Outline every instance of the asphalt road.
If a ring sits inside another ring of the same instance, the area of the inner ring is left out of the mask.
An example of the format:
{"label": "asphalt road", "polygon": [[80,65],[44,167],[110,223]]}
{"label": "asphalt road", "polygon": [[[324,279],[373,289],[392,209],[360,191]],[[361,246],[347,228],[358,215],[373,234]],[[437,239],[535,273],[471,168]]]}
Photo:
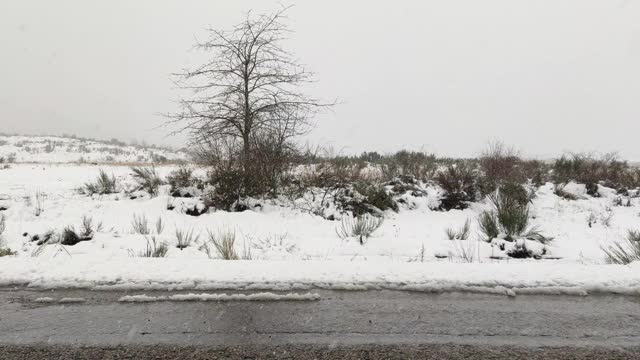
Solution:
{"label": "asphalt road", "polygon": [[[167,359],[174,358],[326,358],[331,359],[390,358],[510,358],[581,358],[640,358],[640,298],[619,296],[518,296],[514,298],[494,295],[449,293],[432,294],[386,291],[349,292],[315,291],[322,297],[319,301],[118,303],[120,296],[145,293],[152,296],[167,295],[167,292],[126,292],[70,290],[38,291],[23,289],[0,289],[0,358],[38,359],[55,358]],[[34,300],[41,298],[85,298],[81,303],[39,303]]]}

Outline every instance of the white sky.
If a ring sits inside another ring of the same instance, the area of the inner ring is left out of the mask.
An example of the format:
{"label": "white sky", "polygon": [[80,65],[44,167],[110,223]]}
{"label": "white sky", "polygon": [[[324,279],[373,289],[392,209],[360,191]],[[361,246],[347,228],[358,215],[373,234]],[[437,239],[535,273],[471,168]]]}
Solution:
{"label": "white sky", "polygon": [[[393,151],[404,147],[446,155],[470,156],[480,151],[489,139],[499,138],[532,156],[549,157],[564,151],[618,151],[626,158],[640,160],[640,4],[633,0],[491,0],[301,1],[284,2],[296,5],[289,11],[289,24],[295,32],[286,46],[318,74],[319,81],[308,92],[327,99],[339,98],[344,104],[317,118],[318,126],[307,140],[348,153],[366,150]],[[190,50],[196,36],[203,37],[205,27],[228,28],[241,20],[248,9],[260,13],[281,7],[277,1],[43,0],[3,0],[0,5],[0,131],[28,133],[67,133],[104,138],[137,139],[180,146],[183,138],[165,138],[166,129],[154,129],[165,120],[154,114],[174,111],[177,94],[168,76],[200,58]]]}

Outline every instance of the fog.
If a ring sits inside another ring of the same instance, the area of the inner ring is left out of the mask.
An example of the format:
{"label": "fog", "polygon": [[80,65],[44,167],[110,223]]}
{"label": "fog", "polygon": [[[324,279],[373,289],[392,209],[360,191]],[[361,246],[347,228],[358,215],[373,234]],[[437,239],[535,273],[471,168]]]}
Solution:
{"label": "fog", "polygon": [[[317,73],[318,82],[305,90],[317,97],[340,100],[340,105],[316,118],[317,128],[302,141],[333,147],[337,152],[354,153],[369,150],[384,152],[407,148],[463,157],[479,152],[489,139],[501,139],[533,157],[549,157],[565,151],[618,151],[624,157],[640,161],[640,120],[640,4],[635,1],[588,0],[546,1],[542,0],[366,1],[329,1],[289,2],[288,23],[294,32],[284,45]],[[29,0],[0,2],[0,132],[71,134],[101,138],[115,138],[181,146],[185,136],[167,136],[171,129],[161,126],[165,119],[157,114],[175,111],[179,95],[169,75],[204,58],[192,49],[195,39],[205,36],[205,27],[226,29],[243,19],[248,9],[260,14],[281,8],[281,2],[259,1],[101,1],[71,0],[61,1]]]}

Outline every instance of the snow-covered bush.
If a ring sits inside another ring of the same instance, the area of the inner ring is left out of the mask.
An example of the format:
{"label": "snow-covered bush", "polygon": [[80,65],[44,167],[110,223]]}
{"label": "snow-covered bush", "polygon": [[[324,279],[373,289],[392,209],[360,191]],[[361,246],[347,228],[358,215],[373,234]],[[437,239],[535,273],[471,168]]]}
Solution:
{"label": "snow-covered bush", "polygon": [[170,187],[171,196],[180,197],[186,196],[190,197],[195,195],[192,189],[194,188],[202,190],[204,187],[204,183],[199,179],[193,176],[193,170],[185,166],[180,166],[179,168],[173,171],[167,176],[166,180]]}
{"label": "snow-covered bush", "polygon": [[343,240],[350,237],[358,238],[360,244],[364,244],[374,231],[375,232],[382,224],[385,218],[381,217],[377,217],[367,213],[355,217],[355,218],[347,216],[343,217],[342,221],[338,227],[336,227],[336,233]]}
{"label": "snow-covered bush", "polygon": [[444,191],[441,201],[440,209],[446,211],[454,209],[462,210],[467,208],[469,202],[475,201],[476,197],[476,181],[474,173],[470,166],[463,163],[450,165],[445,169],[440,171],[436,174],[435,181]]}
{"label": "snow-covered bush", "polygon": [[96,180],[92,182],[85,183],[83,187],[79,189],[80,192],[87,195],[91,195],[96,194],[101,195],[108,194],[117,193],[117,184],[115,176],[111,175],[111,178],[104,170],[100,170],[100,172]]}
{"label": "snow-covered bush", "polygon": [[[542,244],[547,244],[552,241],[552,238],[544,236],[538,228],[529,224],[530,220],[530,216],[528,203],[522,201],[523,199],[513,196],[513,192],[501,192],[500,189],[496,192],[488,197],[494,209],[489,211],[485,211],[481,213],[478,220],[480,230],[484,237],[485,241],[493,243],[499,246],[502,250],[506,250],[508,255],[514,257],[529,257],[533,255],[527,241],[536,242]],[[507,249],[505,242],[513,244]]]}
{"label": "snow-covered bush", "polygon": [[132,167],[133,177],[136,182],[138,186],[138,190],[142,190],[146,191],[150,195],[155,197],[158,193],[159,187],[164,183],[160,177],[157,173],[154,167]]}
{"label": "snow-covered bush", "polygon": [[602,248],[605,253],[607,262],[614,264],[628,264],[635,261],[640,261],[640,231],[628,230],[626,238],[622,241],[617,242],[613,245],[606,248]]}
{"label": "snow-covered bush", "polygon": [[613,154],[604,154],[600,156],[596,156],[592,154],[576,154],[564,155],[555,161],[553,168],[553,181],[556,183],[568,183],[572,181],[585,185],[587,194],[595,197],[599,197],[598,184],[602,184],[608,187],[616,189],[620,192],[624,192],[628,189],[640,186],[640,172],[635,168],[630,167],[627,162],[619,159],[615,153]]}
{"label": "snow-covered bush", "polygon": [[232,168],[227,170],[213,170],[209,173],[210,183],[213,187],[210,191],[206,192],[204,198],[206,206],[229,211],[242,211],[247,209],[240,204],[243,192],[243,173],[241,169]]}

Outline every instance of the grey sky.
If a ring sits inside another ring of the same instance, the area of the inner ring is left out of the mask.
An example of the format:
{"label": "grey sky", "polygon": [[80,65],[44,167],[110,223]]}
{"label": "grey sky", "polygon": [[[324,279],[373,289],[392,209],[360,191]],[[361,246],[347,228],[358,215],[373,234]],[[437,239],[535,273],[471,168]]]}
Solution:
{"label": "grey sky", "polygon": [[[319,82],[309,89],[312,94],[330,99],[337,97],[344,102],[333,111],[317,117],[318,128],[308,137],[310,142],[333,146],[337,151],[358,152],[365,150],[391,151],[403,148],[419,149],[445,155],[470,155],[478,152],[488,139],[499,138],[533,156],[547,157],[564,151],[617,150],[625,157],[640,160],[640,5],[637,1],[591,0],[441,0],[351,1],[289,1],[296,5],[289,11],[289,24],[295,32],[286,46],[317,73]],[[261,1],[57,0],[7,0],[0,2],[0,131],[57,133],[68,132],[86,136],[136,139],[180,145],[182,138],[163,138],[167,130],[153,130],[164,120],[154,114],[172,111],[177,94],[168,75],[199,59],[199,55],[190,50],[196,36],[204,36],[204,27],[226,28],[238,22],[249,8],[259,13],[279,8],[281,2]]]}

